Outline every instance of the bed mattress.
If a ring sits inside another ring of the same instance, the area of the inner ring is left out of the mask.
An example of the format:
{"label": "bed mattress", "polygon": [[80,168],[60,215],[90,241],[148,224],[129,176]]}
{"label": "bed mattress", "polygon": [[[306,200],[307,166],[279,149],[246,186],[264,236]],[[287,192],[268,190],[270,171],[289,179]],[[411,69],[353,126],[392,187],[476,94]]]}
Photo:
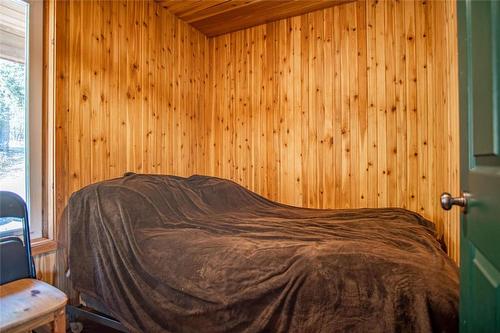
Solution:
{"label": "bed mattress", "polygon": [[132,174],[125,177],[90,185],[73,194],[69,201],[63,219],[68,231],[68,262],[72,287],[96,298],[107,307],[109,312],[133,332],[451,332],[458,331],[458,269],[442,250],[434,235],[433,224],[417,214],[403,209],[372,209],[324,210],[293,207],[270,201],[231,181],[212,177],[196,176],[185,178],[173,176]]}

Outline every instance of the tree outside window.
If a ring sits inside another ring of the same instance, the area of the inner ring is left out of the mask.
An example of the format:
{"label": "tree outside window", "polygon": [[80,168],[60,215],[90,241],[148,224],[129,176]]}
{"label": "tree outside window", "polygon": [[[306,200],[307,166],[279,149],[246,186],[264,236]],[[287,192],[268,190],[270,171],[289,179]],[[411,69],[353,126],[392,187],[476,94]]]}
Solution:
{"label": "tree outside window", "polygon": [[24,197],[25,197],[25,68],[24,64],[2,59],[0,59],[0,184],[4,187],[15,192]]}

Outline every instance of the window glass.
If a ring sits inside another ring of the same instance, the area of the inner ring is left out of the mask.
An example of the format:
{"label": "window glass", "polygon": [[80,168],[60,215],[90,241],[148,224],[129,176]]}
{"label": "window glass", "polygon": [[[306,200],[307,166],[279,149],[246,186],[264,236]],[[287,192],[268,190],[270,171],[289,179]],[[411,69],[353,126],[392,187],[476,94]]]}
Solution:
{"label": "window glass", "polygon": [[[27,201],[28,158],[27,135],[27,115],[26,104],[27,82],[26,49],[28,32],[27,28],[29,7],[26,2],[17,0],[0,0],[0,7],[0,189],[13,192],[17,194]],[[4,236],[18,233],[23,226],[18,219],[6,218],[0,218],[0,235]]]}

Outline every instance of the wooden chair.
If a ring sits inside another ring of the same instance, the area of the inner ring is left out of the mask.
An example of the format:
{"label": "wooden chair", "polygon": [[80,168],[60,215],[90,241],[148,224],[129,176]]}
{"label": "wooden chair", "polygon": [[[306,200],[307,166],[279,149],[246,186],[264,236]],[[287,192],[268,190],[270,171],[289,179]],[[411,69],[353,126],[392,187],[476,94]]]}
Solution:
{"label": "wooden chair", "polygon": [[31,255],[27,207],[23,199],[11,192],[0,191],[0,218],[22,220],[22,238],[11,236],[0,238],[0,333],[26,332],[50,323],[52,332],[62,333],[66,331],[66,323],[65,308],[67,301],[67,296],[56,288],[44,282],[35,279],[35,269]]}
{"label": "wooden chair", "polygon": [[33,279],[21,279],[0,286],[0,332],[4,333],[25,332],[38,328],[44,325],[51,324],[51,328],[53,332],[61,333],[66,332],[66,322],[65,307],[67,300],[66,295],[56,288],[44,282]]}

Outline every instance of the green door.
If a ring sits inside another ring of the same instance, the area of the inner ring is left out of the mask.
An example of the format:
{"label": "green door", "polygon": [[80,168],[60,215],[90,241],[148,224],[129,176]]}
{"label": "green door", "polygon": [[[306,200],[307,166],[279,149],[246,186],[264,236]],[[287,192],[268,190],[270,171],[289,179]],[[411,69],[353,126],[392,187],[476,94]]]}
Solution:
{"label": "green door", "polygon": [[500,0],[458,1],[459,58],[460,84],[461,157],[461,179],[463,192],[470,194],[461,222],[461,273],[460,326],[462,332],[500,332]]}

